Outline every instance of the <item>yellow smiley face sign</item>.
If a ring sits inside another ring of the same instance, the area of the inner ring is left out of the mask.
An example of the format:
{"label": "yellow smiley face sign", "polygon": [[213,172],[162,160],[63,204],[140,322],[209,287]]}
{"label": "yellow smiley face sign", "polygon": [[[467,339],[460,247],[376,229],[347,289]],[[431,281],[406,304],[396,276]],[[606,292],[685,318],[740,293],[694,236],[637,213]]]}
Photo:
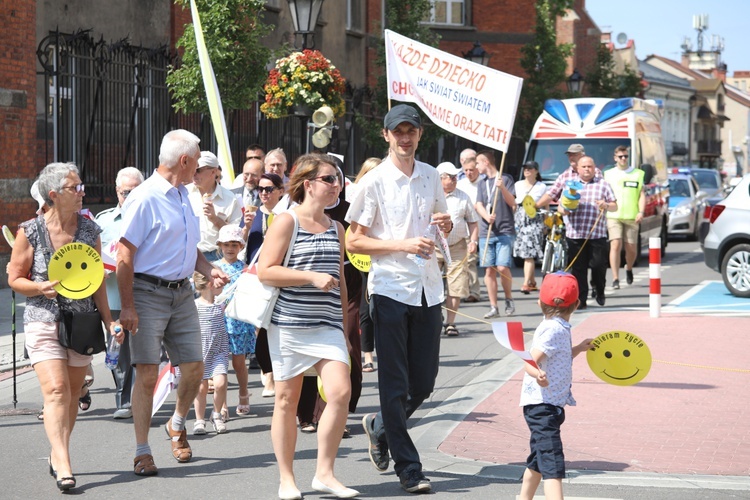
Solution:
{"label": "yellow smiley face sign", "polygon": [[[355,268],[363,272],[369,272],[371,264],[371,259],[369,255],[356,254],[350,253],[347,248],[346,253],[349,260]],[[350,227],[346,229],[345,238],[347,241],[350,235]]]}
{"label": "yellow smiley face sign", "polygon": [[589,366],[596,376],[608,383],[621,386],[633,385],[644,379],[649,372],[652,362],[650,350],[642,339],[628,332],[616,331],[612,331],[601,334],[594,339],[593,343],[595,347],[587,351],[587,359]]}
{"label": "yellow smiley face sign", "polygon": [[526,213],[529,218],[536,218],[537,213],[536,205],[534,199],[530,195],[526,195],[522,201],[522,205]]}
{"label": "yellow smiley face sign", "polygon": [[70,299],[82,299],[91,296],[99,287],[104,277],[104,266],[100,255],[95,249],[86,244],[73,242],[63,246],[54,253],[50,259],[48,274],[51,281],[60,281],[54,288],[61,295]]}

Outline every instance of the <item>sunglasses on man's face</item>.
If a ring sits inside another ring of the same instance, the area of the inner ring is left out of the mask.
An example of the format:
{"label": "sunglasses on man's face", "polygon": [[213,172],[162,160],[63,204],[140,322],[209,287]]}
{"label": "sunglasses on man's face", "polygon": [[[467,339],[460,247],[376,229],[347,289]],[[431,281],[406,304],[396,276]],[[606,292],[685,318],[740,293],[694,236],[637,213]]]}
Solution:
{"label": "sunglasses on man's face", "polygon": [[630,156],[628,155],[618,155],[617,158],[620,159],[626,159]]}
{"label": "sunglasses on man's face", "polygon": [[260,194],[261,193],[265,193],[270,194],[275,190],[278,189],[274,186],[263,186],[257,188]]}

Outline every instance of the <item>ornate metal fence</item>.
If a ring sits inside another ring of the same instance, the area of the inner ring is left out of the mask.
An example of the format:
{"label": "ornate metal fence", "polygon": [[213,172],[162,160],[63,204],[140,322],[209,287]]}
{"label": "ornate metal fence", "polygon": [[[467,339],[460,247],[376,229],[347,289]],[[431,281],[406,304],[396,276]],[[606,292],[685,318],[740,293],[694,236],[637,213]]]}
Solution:
{"label": "ornate metal fence", "polygon": [[[135,166],[149,176],[157,166],[159,147],[164,134],[171,129],[184,128],[200,136],[202,149],[216,151],[216,141],[209,117],[197,114],[189,115],[175,113],[165,81],[169,66],[179,64],[178,58],[166,46],[153,49],[132,45],[126,40],[112,43],[93,39],[88,30],[71,34],[54,31],[40,42],[36,53],[42,69],[38,74],[39,89],[43,89],[44,111],[38,118],[45,146],[45,162],[71,161],[79,166],[86,191],[88,204],[115,203],[114,183],[117,171],[126,166]],[[293,116],[270,120],[259,112],[259,102],[253,102],[244,110],[233,110],[227,113],[227,128],[236,173],[241,171],[247,145],[258,143],[267,150],[282,146],[290,162],[307,151],[309,138],[308,117]],[[328,150],[345,155],[346,175],[356,175],[363,160],[370,156],[384,156],[387,145],[368,146],[354,114],[362,114],[369,120],[381,120],[370,112],[371,95],[367,87],[355,88],[347,85],[345,116],[340,119]],[[436,164],[443,148],[423,152],[422,157]],[[457,156],[455,143],[445,147],[445,152]]]}

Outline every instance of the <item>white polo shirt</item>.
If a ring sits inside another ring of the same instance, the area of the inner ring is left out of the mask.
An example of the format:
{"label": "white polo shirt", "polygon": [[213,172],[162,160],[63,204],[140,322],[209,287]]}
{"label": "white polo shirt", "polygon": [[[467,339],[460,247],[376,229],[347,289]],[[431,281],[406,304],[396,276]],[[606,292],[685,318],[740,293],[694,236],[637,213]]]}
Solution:
{"label": "white polo shirt", "polygon": [[[193,209],[194,214],[199,218],[201,239],[198,245],[198,249],[202,252],[208,252],[217,250],[216,240],[218,239],[219,229],[212,223],[208,219],[203,212],[203,199],[198,187],[191,183],[186,186],[189,194],[189,199]],[[212,195],[212,200],[215,212],[218,217],[229,224],[239,224],[242,217],[242,209],[233,192],[217,183],[216,187]]]}
{"label": "white polo shirt", "polygon": [[[346,220],[368,228],[368,236],[382,240],[401,240],[422,236],[426,231],[433,213],[447,213],[447,206],[439,176],[434,168],[428,164],[416,161],[411,177],[404,175],[387,157],[380,166],[367,174],[359,183],[361,188],[351,203]],[[373,255],[368,284],[368,293],[386,296],[401,303],[413,306],[421,306],[423,290],[429,307],[442,303],[444,299],[443,283],[435,256],[425,261],[425,265],[422,269],[404,252],[394,252],[386,254]]]}

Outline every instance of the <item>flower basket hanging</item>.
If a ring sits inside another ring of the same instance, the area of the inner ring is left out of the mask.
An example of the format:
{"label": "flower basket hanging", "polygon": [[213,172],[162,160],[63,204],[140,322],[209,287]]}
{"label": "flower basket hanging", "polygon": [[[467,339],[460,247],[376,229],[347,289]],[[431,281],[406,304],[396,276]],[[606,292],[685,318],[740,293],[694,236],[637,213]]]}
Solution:
{"label": "flower basket hanging", "polygon": [[260,109],[268,118],[278,118],[306,108],[313,111],[324,105],[330,106],[336,116],[342,116],[345,112],[345,103],[343,97],[345,89],[345,81],[336,67],[317,50],[306,50],[302,52],[296,52],[284,58],[278,60],[274,69],[270,72],[264,88],[266,93],[265,100]]}

